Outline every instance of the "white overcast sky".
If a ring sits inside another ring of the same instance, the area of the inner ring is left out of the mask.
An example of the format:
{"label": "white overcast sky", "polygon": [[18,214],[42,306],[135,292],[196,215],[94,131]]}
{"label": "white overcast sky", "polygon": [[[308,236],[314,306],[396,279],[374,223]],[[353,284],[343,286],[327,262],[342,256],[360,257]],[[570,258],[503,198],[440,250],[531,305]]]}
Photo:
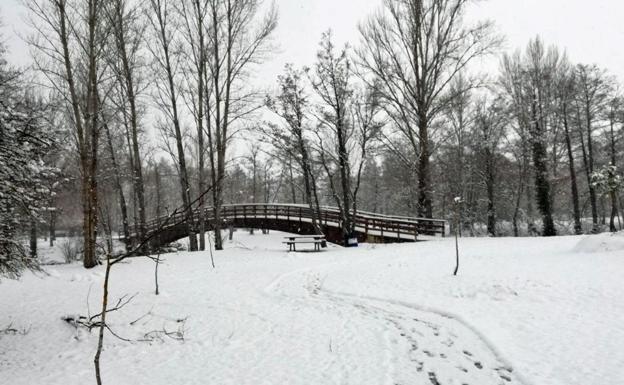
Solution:
{"label": "white overcast sky", "polygon": [[[525,46],[529,39],[539,34],[549,44],[555,44],[566,49],[571,59],[576,62],[596,63],[606,68],[624,81],[624,0],[483,0],[473,7],[469,17],[493,19],[500,31],[507,37],[506,48],[510,50]],[[322,32],[330,28],[334,31],[335,39],[340,43],[348,41],[355,46],[358,41],[357,23],[366,17],[381,4],[381,0],[276,0],[280,13],[280,23],[275,39],[280,48],[272,60],[264,65],[259,74],[259,82],[264,85],[271,84],[286,62],[292,62],[298,65],[311,65],[314,60],[318,42]],[[19,38],[17,32],[24,33],[26,28],[23,22],[24,11],[19,0],[0,0],[0,13],[4,26],[2,33],[9,46],[9,59],[13,64],[24,65],[29,63],[28,53],[24,43]]]}

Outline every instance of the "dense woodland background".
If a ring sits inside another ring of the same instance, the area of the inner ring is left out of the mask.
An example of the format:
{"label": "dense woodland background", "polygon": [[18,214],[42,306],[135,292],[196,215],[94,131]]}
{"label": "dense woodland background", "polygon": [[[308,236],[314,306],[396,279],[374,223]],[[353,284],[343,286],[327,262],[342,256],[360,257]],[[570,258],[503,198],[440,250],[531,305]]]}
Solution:
{"label": "dense woodland background", "polygon": [[[317,60],[304,69],[287,65],[271,90],[255,88],[254,73],[280,44],[271,38],[279,20],[277,7],[259,0],[145,0],[25,0],[33,33],[27,37],[35,67],[18,69],[6,62],[6,50],[0,46],[0,273],[15,275],[36,263],[36,237],[53,240],[56,234],[80,236],[85,267],[96,266],[99,253],[112,252],[112,241],[119,233],[145,235],[145,222],[181,208],[190,216],[193,208],[210,209],[217,220],[209,224],[199,221],[188,228],[191,250],[207,248],[206,231],[221,229],[220,209],[223,204],[276,202],[339,207],[345,236],[353,232],[352,218],[357,211],[446,219],[466,236],[520,236],[578,234],[622,229],[621,213],[624,100],[619,80],[597,64],[573,62],[555,42],[543,42],[538,36],[514,52],[504,52],[493,22],[468,23],[464,18],[469,0],[387,0],[359,25],[361,40],[336,47],[330,31],[319,37]],[[498,72],[483,73],[479,65],[485,57],[499,61]],[[221,237],[216,237],[214,247],[222,248]]]}

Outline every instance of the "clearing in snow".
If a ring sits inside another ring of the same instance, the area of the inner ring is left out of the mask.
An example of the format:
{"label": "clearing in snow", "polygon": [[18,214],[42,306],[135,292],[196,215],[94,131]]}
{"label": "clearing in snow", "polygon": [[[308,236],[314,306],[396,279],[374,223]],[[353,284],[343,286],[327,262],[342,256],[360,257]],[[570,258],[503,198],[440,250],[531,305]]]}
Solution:
{"label": "clearing in snow", "polygon": [[[624,383],[624,289],[621,283],[624,266],[624,238],[623,234],[540,239],[462,239],[460,276],[453,277],[454,240],[440,239],[413,244],[387,245],[365,244],[351,250],[331,245],[323,253],[286,252],[281,242],[285,234],[273,231],[270,235],[238,233],[223,252],[216,252],[216,269],[211,268],[209,254],[181,252],[163,255],[164,263],[159,267],[160,295],[153,295],[153,261],[136,258],[112,268],[110,303],[125,295],[137,295],[124,308],[109,314],[108,322],[114,332],[131,343],[107,333],[102,359],[104,384],[376,384],[486,385],[490,384],[561,385],[619,385]],[[17,332],[0,334],[0,376],[2,384],[81,384],[94,382],[93,361],[98,333],[71,326],[63,317],[98,313],[104,267],[87,271],[77,264],[46,266],[46,274],[27,274],[19,281],[3,281],[0,285],[0,329],[10,324]]]}

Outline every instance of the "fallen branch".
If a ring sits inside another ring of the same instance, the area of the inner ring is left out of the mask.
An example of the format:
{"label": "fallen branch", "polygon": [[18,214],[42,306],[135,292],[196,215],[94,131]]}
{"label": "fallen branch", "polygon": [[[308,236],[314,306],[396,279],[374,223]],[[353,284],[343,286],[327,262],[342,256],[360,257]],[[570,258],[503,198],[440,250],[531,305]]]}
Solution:
{"label": "fallen branch", "polygon": [[[90,331],[94,328],[104,326],[110,331],[112,332],[108,326],[103,324],[101,320],[102,316],[101,312],[92,316],[72,315],[68,315],[61,318],[64,321],[76,328],[83,327]],[[135,298],[137,294],[131,296],[125,295],[118,299],[117,303],[112,307],[106,310],[106,314],[107,313],[113,312],[121,309],[129,303]]]}
{"label": "fallen branch", "polygon": [[182,319],[178,319],[177,322],[181,324],[176,331],[169,331],[164,328],[160,330],[155,330],[145,333],[144,337],[138,341],[147,342],[152,342],[158,339],[160,342],[164,342],[164,337],[167,337],[177,341],[184,341],[185,333],[185,326],[186,318]]}
{"label": "fallen branch", "polygon": [[31,326],[28,327],[28,329],[24,328],[18,329],[13,327],[13,323],[12,322],[5,328],[0,330],[0,334],[7,335],[24,335],[28,334],[31,329]]}

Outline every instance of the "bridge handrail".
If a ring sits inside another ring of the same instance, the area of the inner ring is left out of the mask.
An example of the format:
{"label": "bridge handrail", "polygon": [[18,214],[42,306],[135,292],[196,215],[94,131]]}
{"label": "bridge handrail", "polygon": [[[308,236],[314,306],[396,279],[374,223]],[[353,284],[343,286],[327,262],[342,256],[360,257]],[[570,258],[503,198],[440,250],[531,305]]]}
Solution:
{"label": "bridge handrail", "polygon": [[[418,217],[402,216],[396,215],[375,213],[362,210],[357,210],[356,217],[360,216],[364,217],[384,219],[400,220],[407,222],[417,222],[422,221],[447,224],[447,221],[443,219],[438,219]],[[311,208],[307,204],[277,203],[258,203],[242,204],[238,203],[236,204],[227,204],[223,207],[240,207],[244,206],[248,207],[253,206],[262,207],[266,206],[285,207],[294,207],[307,209]],[[330,206],[320,206],[321,210],[339,213],[340,211],[338,208]],[[212,206],[208,209],[212,210]]]}
{"label": "bridge handrail", "polygon": [[[441,219],[419,218],[374,213],[363,211],[358,211],[355,217],[356,227],[384,232],[394,232],[406,234],[424,232],[440,233],[444,236],[446,229],[446,221]],[[310,219],[312,215],[312,209],[306,204],[262,203],[252,203],[248,204],[228,204],[222,206],[224,219],[240,216],[245,217],[274,217],[287,216],[291,218]],[[338,208],[327,206],[321,206],[321,215],[319,219],[320,224],[335,223],[340,223],[342,219]],[[186,212],[178,212],[173,217],[165,216],[148,221],[146,226],[148,233],[166,221],[173,224],[184,220]],[[203,216],[209,218],[213,211],[213,207],[205,207]],[[199,209],[194,209],[193,214],[193,221],[197,220],[201,214]]]}

